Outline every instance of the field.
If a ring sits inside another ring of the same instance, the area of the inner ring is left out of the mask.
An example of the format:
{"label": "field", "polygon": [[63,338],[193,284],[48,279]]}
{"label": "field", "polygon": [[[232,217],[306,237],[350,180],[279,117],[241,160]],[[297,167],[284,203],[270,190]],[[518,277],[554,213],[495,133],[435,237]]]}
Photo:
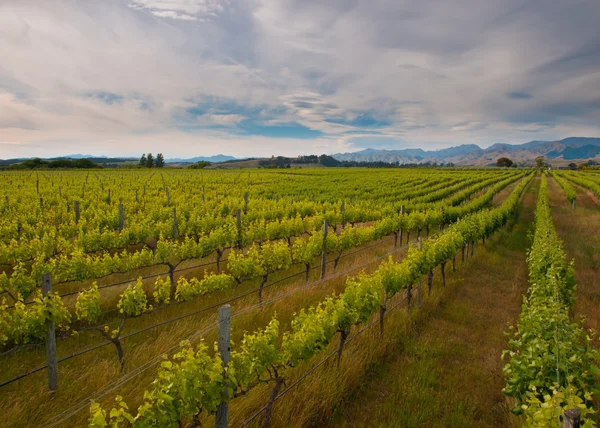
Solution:
{"label": "field", "polygon": [[305,168],[284,170],[123,170],[2,172],[0,203],[0,408],[3,426],[158,426],[211,426],[228,414],[221,426],[321,427],[326,426],[561,426],[576,408],[587,427],[595,423],[598,338],[587,330],[600,328],[599,238],[600,173],[509,169],[371,169]]}

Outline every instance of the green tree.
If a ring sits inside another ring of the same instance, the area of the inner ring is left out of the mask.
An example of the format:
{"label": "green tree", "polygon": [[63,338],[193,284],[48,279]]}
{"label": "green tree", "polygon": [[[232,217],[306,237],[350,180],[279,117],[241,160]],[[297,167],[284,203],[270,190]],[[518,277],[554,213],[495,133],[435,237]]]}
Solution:
{"label": "green tree", "polygon": [[147,156],[146,167],[150,168],[154,167],[154,158],[152,154],[150,153],[149,152]]}
{"label": "green tree", "polygon": [[500,167],[510,167],[513,165],[513,161],[506,157],[502,157],[497,160],[497,166]]}
{"label": "green tree", "polygon": [[147,160],[145,152],[141,157],[139,162],[139,166],[142,167],[146,167],[147,165]]}
{"label": "green tree", "polygon": [[540,168],[544,167],[545,163],[545,159],[544,156],[539,156],[535,158],[536,165],[539,169]]}
{"label": "green tree", "polygon": [[211,165],[213,163],[206,161],[200,161],[198,162],[188,166],[189,169],[203,169],[207,166]]}
{"label": "green tree", "polygon": [[159,168],[164,167],[165,164],[163,155],[162,153],[158,153],[156,157],[155,164],[156,167]]}

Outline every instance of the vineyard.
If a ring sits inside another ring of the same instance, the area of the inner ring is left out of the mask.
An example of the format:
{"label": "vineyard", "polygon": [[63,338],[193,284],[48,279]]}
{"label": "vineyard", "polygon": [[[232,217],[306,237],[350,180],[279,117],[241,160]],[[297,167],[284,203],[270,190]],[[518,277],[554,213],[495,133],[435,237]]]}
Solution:
{"label": "vineyard", "polygon": [[[567,215],[580,217],[597,231],[600,176],[593,172],[547,171],[511,169],[335,169],[285,170],[164,170],[17,171],[0,173],[0,362],[0,402],[5,426],[89,427],[324,426],[336,416],[340,426],[352,426],[341,415],[354,403],[352,397],[369,378],[369,369],[403,350],[397,345],[425,324],[436,325],[436,312],[455,297],[478,264],[504,246],[503,235],[523,225],[530,234],[519,232],[527,247],[518,254],[529,278],[512,303],[515,315],[493,328],[505,350],[494,355],[504,417],[495,425],[558,426],[580,420],[582,426],[595,426],[599,369],[596,337],[583,317],[596,310],[595,303],[581,308],[577,303],[578,292],[595,294],[587,278],[582,284],[560,232]],[[537,199],[529,202],[534,218],[529,222],[521,213],[531,191]],[[478,409],[497,418],[498,410]],[[493,281],[480,286],[500,287]],[[555,226],[553,216],[562,214]]]}

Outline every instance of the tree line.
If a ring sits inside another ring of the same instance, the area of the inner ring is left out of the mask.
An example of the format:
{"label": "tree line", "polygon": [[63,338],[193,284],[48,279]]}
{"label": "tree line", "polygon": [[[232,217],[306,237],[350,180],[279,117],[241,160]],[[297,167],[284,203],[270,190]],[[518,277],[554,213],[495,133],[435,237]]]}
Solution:
{"label": "tree line", "polygon": [[69,169],[73,168],[77,169],[98,168],[102,168],[102,166],[95,163],[89,159],[85,158],[79,159],[62,159],[46,160],[39,158],[35,158],[33,159],[28,159],[21,162],[8,165],[2,169],[13,170],[42,169],[53,169],[57,168],[64,169]]}
{"label": "tree line", "polygon": [[139,167],[153,168],[154,167],[159,168],[164,167],[165,163],[164,158],[162,153],[157,153],[156,158],[149,152],[146,156],[145,152],[141,157],[139,163]]}

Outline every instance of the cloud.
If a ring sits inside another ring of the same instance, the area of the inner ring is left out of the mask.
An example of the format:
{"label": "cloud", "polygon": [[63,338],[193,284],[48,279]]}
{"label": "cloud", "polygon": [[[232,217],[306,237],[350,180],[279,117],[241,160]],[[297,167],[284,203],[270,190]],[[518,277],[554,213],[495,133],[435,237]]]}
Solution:
{"label": "cloud", "polygon": [[600,35],[597,30],[600,10],[594,0],[563,1],[475,0],[405,2],[342,0],[119,0],[104,2],[14,0],[0,4],[0,158],[41,153],[63,154],[74,145],[80,151],[98,150],[98,154],[117,155],[129,150],[141,153],[157,141],[168,141],[173,157],[224,152],[235,155],[309,153],[375,146],[436,148],[463,143],[488,144],[600,134],[600,100],[594,88],[600,87]]}
{"label": "cloud", "polygon": [[170,11],[162,11],[152,10],[151,12],[154,16],[164,18],[180,19],[181,20],[196,21],[200,19],[196,17],[191,15],[190,15],[169,10]]}
{"label": "cloud", "polygon": [[530,99],[534,96],[526,92],[513,91],[515,92],[509,92],[505,95],[509,98],[517,100]]}
{"label": "cloud", "polygon": [[146,10],[156,17],[193,21],[202,20],[202,17],[214,16],[224,11],[229,3],[227,0],[133,0],[128,4],[131,8],[139,10]]}

